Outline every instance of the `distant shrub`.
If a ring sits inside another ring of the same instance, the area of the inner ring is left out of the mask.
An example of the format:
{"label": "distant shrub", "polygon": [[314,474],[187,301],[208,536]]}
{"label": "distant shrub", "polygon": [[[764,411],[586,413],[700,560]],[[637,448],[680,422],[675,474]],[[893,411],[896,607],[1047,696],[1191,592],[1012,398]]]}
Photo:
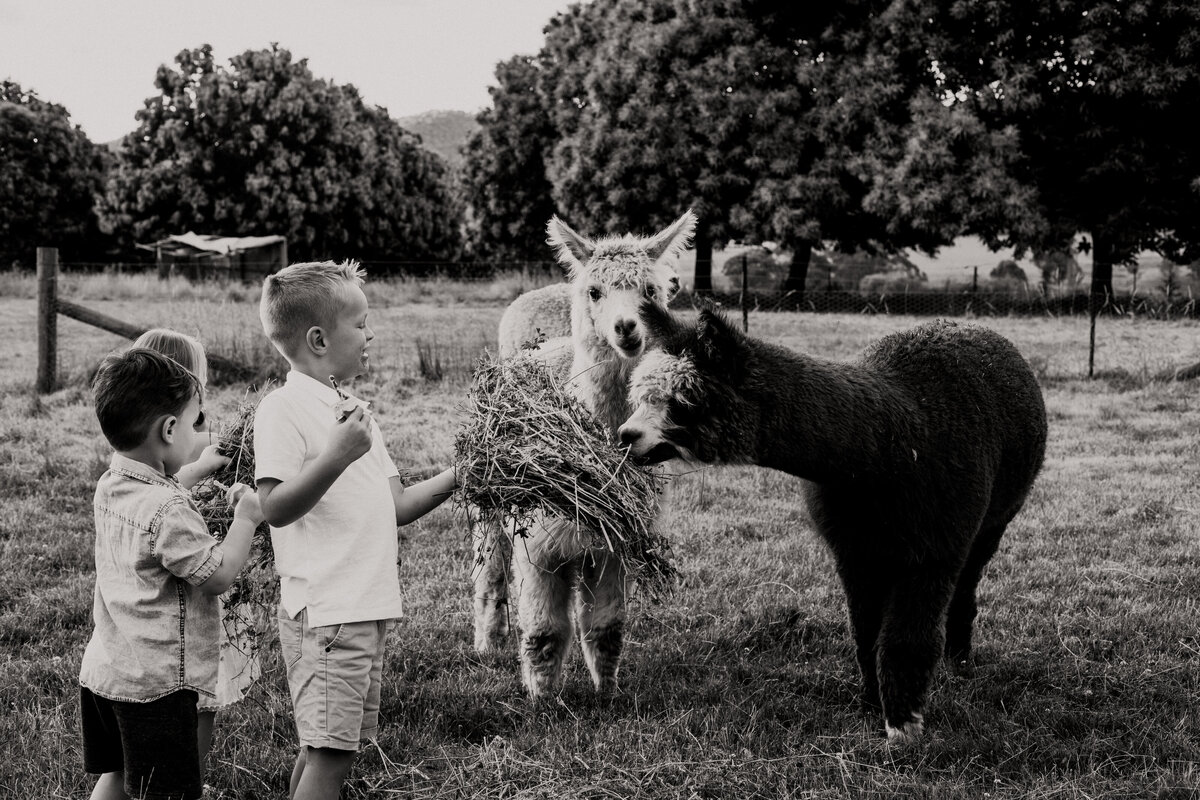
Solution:
{"label": "distant shrub", "polygon": [[1027,283],[1027,276],[1023,269],[1013,259],[1003,259],[989,274],[990,277],[999,281],[1011,281],[1023,284]]}
{"label": "distant shrub", "polygon": [[928,278],[920,272],[913,273],[908,270],[868,274],[859,280],[858,289],[860,293],[868,295],[890,294],[920,292],[928,289]]}

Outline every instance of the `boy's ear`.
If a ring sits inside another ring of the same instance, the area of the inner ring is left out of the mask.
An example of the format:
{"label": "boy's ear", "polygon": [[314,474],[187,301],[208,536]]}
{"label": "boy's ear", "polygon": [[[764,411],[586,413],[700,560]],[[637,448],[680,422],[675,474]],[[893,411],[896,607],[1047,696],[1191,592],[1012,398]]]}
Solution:
{"label": "boy's ear", "polygon": [[178,417],[174,415],[166,415],[157,426],[157,432],[163,442],[169,444],[173,442],[178,422]]}
{"label": "boy's ear", "polygon": [[326,352],[327,346],[326,336],[323,329],[319,326],[312,326],[306,331],[305,338],[305,345],[311,352],[317,355],[322,355]]}

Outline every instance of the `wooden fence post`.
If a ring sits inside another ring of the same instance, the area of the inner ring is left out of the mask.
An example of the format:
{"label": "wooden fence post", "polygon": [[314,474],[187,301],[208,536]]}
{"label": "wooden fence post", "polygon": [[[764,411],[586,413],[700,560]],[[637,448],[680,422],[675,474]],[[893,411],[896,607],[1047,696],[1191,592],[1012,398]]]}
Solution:
{"label": "wooden fence post", "polygon": [[37,252],[38,318],[38,368],[35,390],[39,393],[48,393],[54,391],[56,384],[57,362],[56,358],[57,348],[57,306],[56,285],[58,266],[58,249],[38,247]]}

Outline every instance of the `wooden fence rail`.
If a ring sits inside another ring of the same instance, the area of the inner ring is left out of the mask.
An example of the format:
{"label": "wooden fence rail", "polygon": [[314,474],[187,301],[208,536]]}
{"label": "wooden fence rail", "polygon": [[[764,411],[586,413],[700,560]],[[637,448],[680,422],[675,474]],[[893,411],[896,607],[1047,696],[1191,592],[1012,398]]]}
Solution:
{"label": "wooden fence rail", "polygon": [[[38,317],[38,365],[35,389],[39,393],[49,393],[57,388],[57,316],[60,314],[134,341],[150,328],[128,323],[77,304],[57,298],[58,252],[56,248],[37,248]],[[228,358],[209,352],[206,356],[210,369],[229,375],[250,376],[253,370]]]}

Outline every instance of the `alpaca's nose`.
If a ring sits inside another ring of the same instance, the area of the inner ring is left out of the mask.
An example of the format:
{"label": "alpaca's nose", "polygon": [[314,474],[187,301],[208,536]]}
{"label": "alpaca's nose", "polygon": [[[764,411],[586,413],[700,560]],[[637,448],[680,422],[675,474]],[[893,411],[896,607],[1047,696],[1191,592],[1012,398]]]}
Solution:
{"label": "alpaca's nose", "polygon": [[637,319],[629,320],[622,319],[617,321],[614,325],[615,331],[620,338],[629,338],[633,333],[637,324]]}
{"label": "alpaca's nose", "polygon": [[635,444],[643,437],[643,433],[637,429],[626,426],[620,426],[618,433],[619,442],[623,446],[631,446]]}

